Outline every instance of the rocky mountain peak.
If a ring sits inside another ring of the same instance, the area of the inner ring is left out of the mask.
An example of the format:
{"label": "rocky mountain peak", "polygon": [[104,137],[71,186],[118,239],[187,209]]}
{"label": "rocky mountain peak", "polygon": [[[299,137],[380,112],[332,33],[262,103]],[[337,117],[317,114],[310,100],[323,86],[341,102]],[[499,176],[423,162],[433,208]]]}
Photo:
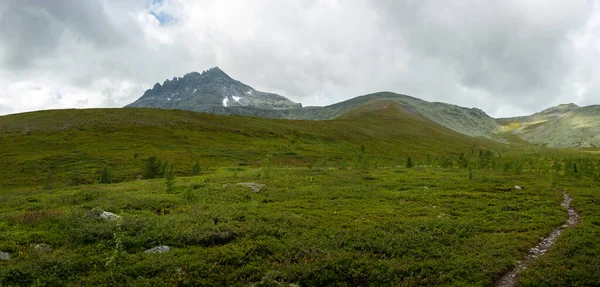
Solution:
{"label": "rocky mountain peak", "polygon": [[251,87],[233,79],[218,67],[213,67],[200,73],[196,72],[191,72],[186,74],[182,77],[175,77],[171,80],[167,79],[162,85],[158,83],[144,93],[140,99],[125,107],[139,107],[162,108],[203,111],[212,111],[216,107],[223,108],[240,107],[247,107],[263,109],[272,109],[277,110],[299,108],[302,104],[295,103],[284,97],[279,95],[257,91]]}

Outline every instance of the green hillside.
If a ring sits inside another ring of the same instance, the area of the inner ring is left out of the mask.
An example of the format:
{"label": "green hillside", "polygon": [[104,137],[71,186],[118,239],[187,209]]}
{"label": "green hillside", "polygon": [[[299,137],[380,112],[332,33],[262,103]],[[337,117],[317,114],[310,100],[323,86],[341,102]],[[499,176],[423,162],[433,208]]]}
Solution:
{"label": "green hillside", "polygon": [[[581,217],[576,226],[565,228],[547,254],[532,260],[518,281],[524,286],[597,286],[600,249],[598,243],[600,160],[596,154],[539,148],[510,137],[510,144],[466,136],[434,122],[409,103],[386,99],[374,99],[344,110],[336,119],[323,121],[286,120],[204,114],[195,112],[155,109],[102,109],[41,111],[0,117],[0,185],[0,286],[491,286],[529,254],[545,235],[566,222],[563,190],[573,197],[572,205]],[[169,165],[159,165],[166,177],[134,179],[141,173],[145,174],[153,157],[174,164],[175,176],[169,176]],[[153,254],[146,252],[167,245],[169,252]]]}
{"label": "green hillside", "polygon": [[0,157],[4,160],[0,170],[4,175],[0,180],[0,184],[12,186],[50,184],[59,186],[69,183],[93,183],[105,164],[113,168],[115,181],[133,180],[140,172],[146,158],[152,156],[167,159],[175,164],[176,174],[189,176],[196,159],[203,167],[211,169],[226,166],[261,166],[269,156],[277,166],[294,166],[305,167],[311,165],[333,166],[354,165],[359,152],[364,153],[365,164],[394,166],[402,164],[407,156],[412,156],[417,160],[454,155],[469,149],[474,145],[478,148],[501,150],[508,148],[503,144],[464,136],[427,120],[416,118],[395,107],[391,106],[383,110],[378,110],[362,117],[325,121],[299,121],[216,115],[174,110],[152,109],[104,109],[44,111],[12,115],[0,117]]}

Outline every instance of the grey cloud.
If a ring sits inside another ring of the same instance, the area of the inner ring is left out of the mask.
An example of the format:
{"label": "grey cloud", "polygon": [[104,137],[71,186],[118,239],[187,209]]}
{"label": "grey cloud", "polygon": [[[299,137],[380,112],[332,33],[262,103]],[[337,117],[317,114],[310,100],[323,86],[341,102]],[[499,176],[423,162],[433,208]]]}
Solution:
{"label": "grey cloud", "polygon": [[96,1],[63,0],[59,1],[32,0],[8,0],[1,4],[3,12],[0,16],[0,41],[4,46],[4,54],[1,60],[8,66],[12,68],[28,68],[36,58],[52,56],[60,46],[61,42],[87,41],[101,47],[117,45],[123,41],[118,31],[109,20],[104,8],[100,2]]}
{"label": "grey cloud", "polygon": [[432,58],[441,62],[457,74],[457,81],[464,86],[485,91],[502,98],[518,98],[526,95],[539,96],[538,92],[556,89],[557,84],[562,83],[571,68],[571,64],[568,60],[568,54],[573,52],[568,42],[570,33],[584,24],[589,15],[589,6],[580,1],[542,2],[535,4],[533,0],[528,4],[521,1],[377,1],[375,5],[386,20],[387,29],[393,32],[405,43],[411,54],[420,58]]}
{"label": "grey cloud", "polygon": [[[329,104],[363,94],[384,90],[407,94],[431,101],[442,101],[471,107],[476,106],[495,116],[505,116],[537,111],[550,105],[573,100],[573,83],[581,82],[587,89],[587,94],[578,99],[579,103],[594,103],[589,94],[600,90],[600,84],[596,83],[598,51],[593,49],[582,54],[574,48],[573,34],[586,25],[597,5],[581,1],[485,1],[383,0],[379,1],[353,0],[348,1],[316,0],[298,2],[258,0],[251,3],[239,1],[166,1],[156,4],[149,0],[92,0],[86,1],[0,0],[0,81],[49,79],[59,86],[68,86],[95,94],[96,98],[86,95],[86,106],[120,106],[130,103],[156,82],[218,65],[233,77],[263,91],[280,93],[304,104]],[[172,15],[178,19],[156,30],[169,37],[167,43],[147,39],[154,36],[136,18],[145,11]],[[214,6],[222,5],[223,14],[207,15],[188,10],[190,5],[202,5],[200,11],[209,11]],[[1,79],[3,72],[11,78]]]}

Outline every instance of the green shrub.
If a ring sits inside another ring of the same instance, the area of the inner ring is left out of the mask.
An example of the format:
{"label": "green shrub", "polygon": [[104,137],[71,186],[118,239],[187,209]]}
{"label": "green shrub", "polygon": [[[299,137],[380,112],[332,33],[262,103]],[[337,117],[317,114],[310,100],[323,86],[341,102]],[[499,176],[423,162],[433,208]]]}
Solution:
{"label": "green shrub", "polygon": [[175,181],[174,168],[172,164],[167,164],[166,168],[164,170],[164,176],[165,182],[166,192],[170,193],[171,192],[174,190]]}
{"label": "green shrub", "polygon": [[192,168],[192,173],[195,175],[199,175],[201,171],[201,167],[199,162],[197,159],[196,161]]}
{"label": "green shrub", "polygon": [[408,168],[412,168],[414,165],[412,160],[410,156],[408,157],[407,158],[406,167]]}
{"label": "green shrub", "polygon": [[142,173],[143,178],[148,179],[152,179],[158,177],[160,177],[164,175],[165,167],[167,166],[168,162],[165,160],[160,159],[155,156],[150,156],[149,158],[145,159],[145,163],[143,168]]}
{"label": "green shrub", "polygon": [[110,168],[108,165],[105,165],[102,170],[101,173],[99,181],[102,184],[108,184],[112,183],[111,169]]}
{"label": "green shrub", "polygon": [[195,188],[191,187],[186,187],[188,188],[185,188],[183,193],[182,196],[185,200],[189,202],[193,202],[197,201],[197,195],[195,191]]}
{"label": "green shrub", "polygon": [[51,190],[53,187],[53,175],[52,171],[48,171],[45,178],[44,177],[43,188],[46,190]]}

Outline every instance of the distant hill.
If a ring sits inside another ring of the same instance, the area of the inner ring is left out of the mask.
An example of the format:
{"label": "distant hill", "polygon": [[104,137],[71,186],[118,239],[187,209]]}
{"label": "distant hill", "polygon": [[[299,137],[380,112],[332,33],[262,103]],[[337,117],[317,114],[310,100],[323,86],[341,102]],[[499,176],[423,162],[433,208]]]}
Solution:
{"label": "distant hill", "polygon": [[321,107],[304,107],[280,95],[257,91],[247,85],[233,79],[216,66],[202,73],[195,72],[187,74],[182,78],[167,80],[161,85],[157,83],[152,89],[148,90],[137,101],[125,107],[138,107],[187,110],[222,115],[232,115],[279,119],[308,120],[330,120],[342,117],[346,118],[356,113],[348,113],[370,102],[391,101],[402,110],[445,127],[459,133],[474,137],[482,137],[502,141],[510,134],[534,144],[551,147],[574,148],[600,147],[597,126],[590,126],[581,122],[594,123],[600,122],[600,114],[593,113],[594,107],[580,107],[572,103],[555,106],[528,116],[494,119],[478,108],[467,108],[445,103],[425,101],[414,97],[390,92],[381,92],[360,96],[338,103]]}
{"label": "distant hill", "polygon": [[600,147],[600,105],[594,105],[573,109],[553,119],[529,127],[520,131],[518,136],[532,143],[554,148],[596,148]]}
{"label": "distant hill", "polygon": [[563,104],[556,106],[548,108],[542,111],[529,116],[516,117],[508,118],[502,118],[496,119],[500,122],[536,122],[552,120],[557,118],[573,110],[580,108],[579,106],[573,103]]}
{"label": "distant hill", "polygon": [[386,92],[375,93],[358,97],[335,104],[323,107],[310,107],[302,108],[301,104],[295,103],[282,96],[274,94],[257,91],[247,85],[233,79],[220,69],[216,67],[200,74],[195,72],[187,74],[182,78],[176,78],[166,81],[161,85],[157,83],[151,90],[147,90],[142,97],[126,107],[130,108],[139,107],[188,110],[216,114],[249,116],[269,118],[313,120],[328,120],[333,119],[369,101],[386,99],[412,107],[414,111],[437,123],[460,133],[476,137],[494,138],[500,127],[496,121],[481,110],[475,108],[471,109],[443,103],[433,103],[409,96]]}
{"label": "distant hill", "polygon": [[510,132],[527,141],[534,144],[554,148],[596,148],[600,147],[600,106],[592,106],[580,107],[572,103],[549,108],[543,111],[529,116],[498,119],[498,123],[500,123],[505,131]]}

